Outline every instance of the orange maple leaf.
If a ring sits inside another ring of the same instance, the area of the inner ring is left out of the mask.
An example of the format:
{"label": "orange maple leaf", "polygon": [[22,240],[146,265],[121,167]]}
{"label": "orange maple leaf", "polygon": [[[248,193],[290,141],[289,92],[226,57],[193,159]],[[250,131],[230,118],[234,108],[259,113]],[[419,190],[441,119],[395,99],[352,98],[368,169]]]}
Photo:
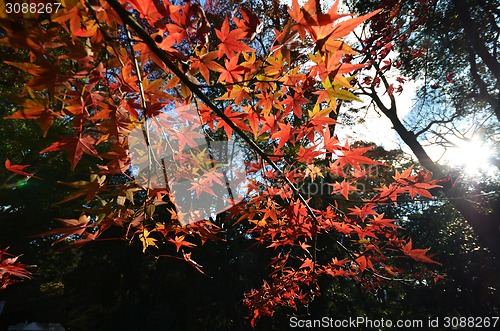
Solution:
{"label": "orange maple leaf", "polygon": [[258,33],[260,33],[263,27],[263,23],[256,14],[248,9],[243,7],[244,8],[240,8],[240,12],[243,18],[241,19],[234,17],[233,20],[238,27],[240,29],[245,32],[245,38],[253,40]]}
{"label": "orange maple leaf", "polygon": [[303,264],[299,267],[302,268],[308,268],[312,270],[314,267],[314,263],[312,259],[308,258],[305,258],[307,259],[303,260]]}
{"label": "orange maple leaf", "polygon": [[294,115],[301,119],[302,115],[302,105],[306,104],[310,101],[308,99],[303,97],[301,93],[296,92],[293,96],[287,95],[287,98],[281,102],[285,105],[286,105],[284,113],[284,115],[286,115],[291,111],[293,111]]}
{"label": "orange maple leaf", "polygon": [[160,19],[164,17],[169,15],[168,6],[167,8],[163,7],[158,1],[144,0],[129,0],[133,5],[139,12],[141,18],[146,18],[151,26]]}
{"label": "orange maple leaf", "polygon": [[289,140],[290,142],[291,132],[292,129],[290,123],[284,124],[286,123],[278,123],[280,130],[272,134],[271,138],[275,139],[279,137],[279,143],[277,148],[279,149],[285,145]]}
{"label": "orange maple leaf", "polygon": [[363,272],[367,267],[371,269],[372,265],[369,259],[366,258],[366,256],[359,256],[355,261],[357,262],[360,272]]}
{"label": "orange maple leaf", "polygon": [[410,257],[415,260],[418,261],[426,263],[431,263],[438,264],[442,264],[433,260],[428,256],[426,256],[426,254],[429,250],[429,248],[425,249],[412,249],[412,240],[410,239],[407,244],[406,244],[402,247],[402,251],[406,256]]}
{"label": "orange maple leaf", "polygon": [[298,153],[297,154],[299,162],[312,163],[314,158],[317,156],[322,154],[323,153],[319,151],[315,151],[315,146],[306,149],[302,146],[301,145]]}
{"label": "orange maple leaf", "polygon": [[[231,105],[230,105],[225,109],[224,114],[229,117],[234,124],[238,127],[243,130],[250,131],[250,130],[247,125],[245,125],[242,121],[243,118],[245,114],[237,112],[232,112],[231,107]],[[218,128],[223,127],[229,139],[232,139],[232,129],[229,125],[229,124],[222,120],[219,120],[218,124],[217,122],[216,128]]]}
{"label": "orange maple leaf", "polygon": [[228,61],[226,58],[225,63],[225,68],[221,68],[220,71],[221,73],[218,79],[218,82],[225,83],[232,83],[236,81],[240,81],[242,80],[242,76],[241,76],[244,72],[244,68],[238,65],[238,56],[234,56]]}
{"label": "orange maple leaf", "polygon": [[345,167],[347,165],[351,165],[356,169],[360,169],[360,164],[375,164],[379,165],[383,163],[381,163],[373,160],[367,157],[362,155],[373,147],[366,147],[360,148],[350,149],[346,141],[346,145],[342,155],[337,160],[340,164],[341,167]]}
{"label": "orange maple leaf", "polygon": [[344,180],[340,183],[336,182],[338,183],[329,184],[327,185],[333,186],[333,193],[340,193],[348,200],[349,191],[355,191],[359,190],[355,187],[350,185],[350,183]]}
{"label": "orange maple leaf", "polygon": [[374,216],[374,218],[370,220],[371,223],[376,225],[380,227],[380,228],[387,227],[394,228],[398,228],[400,227],[392,223],[396,220],[392,219],[385,219],[384,217],[384,213],[381,214],[378,214]]}
{"label": "orange maple leaf", "polygon": [[195,244],[185,241],[185,236],[183,235],[179,236],[175,236],[175,239],[169,238],[168,241],[172,243],[177,247],[177,253],[182,246],[188,247],[192,247],[196,246]]}
{"label": "orange maple leaf", "polygon": [[30,165],[12,165],[9,159],[6,159],[5,164],[5,168],[10,171],[19,175],[20,175],[28,177],[33,177],[38,179],[42,179],[39,177],[35,176],[32,174],[24,171],[24,169],[30,166]]}
{"label": "orange maple leaf", "polygon": [[43,137],[46,136],[49,129],[52,125],[54,121],[54,119],[60,117],[60,115],[52,111],[45,103],[43,99],[39,98],[33,99],[25,99],[22,104],[24,109],[16,111],[11,115],[3,118],[6,119],[34,119],[38,120],[40,126],[43,132]]}
{"label": "orange maple leaf", "polygon": [[244,43],[239,40],[246,38],[246,32],[238,28],[234,30],[230,31],[229,22],[228,18],[226,17],[222,25],[221,30],[216,30],[216,35],[221,41],[218,52],[218,59],[225,55],[229,58],[233,57],[235,53],[242,52],[252,52],[256,51]]}
{"label": "orange maple leaf", "polygon": [[223,69],[221,65],[214,61],[213,61],[217,56],[217,51],[207,52],[206,47],[201,50],[196,52],[198,58],[194,57],[191,58],[191,65],[190,70],[193,75],[199,71],[207,83],[210,84],[210,71],[220,72]]}
{"label": "orange maple leaf", "polygon": [[65,150],[68,152],[68,160],[70,161],[73,171],[84,153],[87,154],[98,157],[98,153],[94,146],[96,139],[88,135],[83,136],[77,136],[65,138],[61,140],[54,143],[40,152],[40,154],[45,154],[43,153]]}

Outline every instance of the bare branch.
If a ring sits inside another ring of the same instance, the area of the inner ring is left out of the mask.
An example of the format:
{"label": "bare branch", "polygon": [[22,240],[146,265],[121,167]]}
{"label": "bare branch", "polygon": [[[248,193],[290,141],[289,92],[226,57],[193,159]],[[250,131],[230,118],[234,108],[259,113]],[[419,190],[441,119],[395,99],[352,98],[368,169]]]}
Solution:
{"label": "bare branch", "polygon": [[417,137],[429,130],[433,125],[438,124],[444,124],[452,122],[454,119],[458,117],[458,115],[456,112],[451,118],[444,120],[434,120],[432,121],[424,128],[415,133],[416,138]]}

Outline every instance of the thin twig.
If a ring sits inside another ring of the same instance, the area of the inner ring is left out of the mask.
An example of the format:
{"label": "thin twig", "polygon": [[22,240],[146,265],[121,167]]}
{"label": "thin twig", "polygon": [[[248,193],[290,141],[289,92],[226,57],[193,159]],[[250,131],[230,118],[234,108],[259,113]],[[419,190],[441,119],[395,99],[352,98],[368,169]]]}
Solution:
{"label": "thin twig", "polygon": [[309,205],[306,199],[301,195],[299,190],[278,166],[275,162],[271,160],[265,152],[237,126],[232,121],[229,117],[212,102],[210,98],[203,93],[195,83],[190,80],[180,68],[167,56],[165,52],[158,47],[148,32],[144,30],[140,24],[132,17],[132,15],[115,0],[106,0],[117,13],[122,20],[124,24],[131,27],[151,50],[166,66],[170,71],[174,74],[200,99],[237,134],[264,160],[277,172],[291,189],[306,208],[308,213],[313,220],[314,232],[317,233],[318,225],[315,213]]}

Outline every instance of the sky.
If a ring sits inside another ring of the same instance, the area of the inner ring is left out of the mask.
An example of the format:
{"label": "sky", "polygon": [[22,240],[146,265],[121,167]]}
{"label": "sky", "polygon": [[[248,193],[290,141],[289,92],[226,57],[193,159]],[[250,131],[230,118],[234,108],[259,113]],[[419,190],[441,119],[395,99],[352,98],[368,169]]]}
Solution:
{"label": "sky", "polygon": [[[393,149],[401,149],[415,158],[409,147],[404,144],[394,129],[389,119],[374,107],[370,106],[366,111],[360,112],[360,120],[352,125],[338,125],[336,128],[336,133],[341,141],[347,139],[351,142],[361,140],[379,145],[388,150]],[[421,141],[426,151],[433,160],[452,165],[458,167],[463,166],[466,171],[471,174],[476,172],[480,169],[491,172],[495,171],[495,167],[488,164],[487,160],[493,151],[476,137],[469,137],[470,141],[459,140],[455,137],[450,137],[459,147],[446,149],[426,141]],[[416,97],[416,92],[422,82],[416,82],[408,79],[403,86],[403,92],[395,95],[399,119],[404,123],[405,117],[410,113],[414,106]],[[355,108],[359,108],[370,103],[370,98],[362,98],[363,101],[351,106]],[[334,0],[321,0],[323,9],[326,10],[334,3]],[[343,5],[344,1],[340,0],[339,11],[348,12]],[[291,6],[292,0],[281,0]],[[307,0],[299,0],[299,4],[304,4]]]}
{"label": "sky", "polygon": [[[349,139],[350,141],[361,140],[368,142],[372,142],[387,149],[392,149],[401,148],[402,143],[388,118],[372,105],[365,111],[359,112],[363,120],[353,125],[339,125],[337,133],[340,139]],[[411,110],[414,103],[416,84],[412,82],[407,82],[402,93],[395,95],[399,115],[402,120]],[[362,97],[363,102],[355,102],[352,107],[361,107],[370,103],[369,97]]]}

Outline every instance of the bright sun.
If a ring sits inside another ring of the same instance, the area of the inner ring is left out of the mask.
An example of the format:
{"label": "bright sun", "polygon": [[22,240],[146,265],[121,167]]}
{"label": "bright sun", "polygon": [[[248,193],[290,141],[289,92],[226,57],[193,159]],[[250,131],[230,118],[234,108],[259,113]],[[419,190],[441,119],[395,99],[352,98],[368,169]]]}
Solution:
{"label": "bright sun", "polygon": [[492,168],[488,160],[492,153],[491,149],[481,141],[476,139],[473,139],[469,141],[461,141],[458,147],[447,150],[445,157],[448,161],[450,165],[463,167],[464,171],[469,175],[476,175],[480,170],[487,171]]}

